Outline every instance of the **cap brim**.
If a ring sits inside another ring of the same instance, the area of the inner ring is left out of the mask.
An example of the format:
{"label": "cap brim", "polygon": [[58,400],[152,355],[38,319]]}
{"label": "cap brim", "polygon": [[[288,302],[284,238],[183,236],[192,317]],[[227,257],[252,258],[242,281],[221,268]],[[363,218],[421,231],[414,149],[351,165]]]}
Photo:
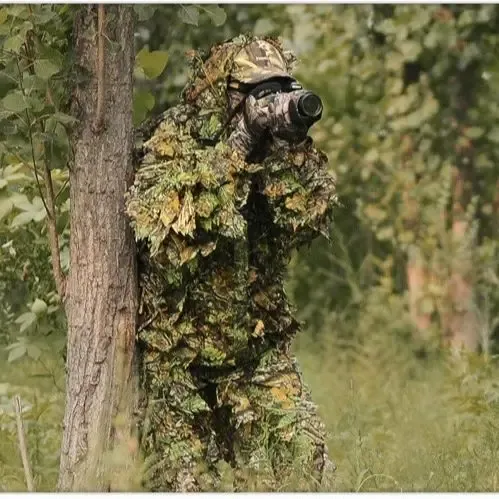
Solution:
{"label": "cap brim", "polygon": [[294,79],[290,74],[286,72],[268,71],[259,71],[258,75],[246,81],[246,83],[250,84],[254,84],[258,83],[274,78],[285,78]]}

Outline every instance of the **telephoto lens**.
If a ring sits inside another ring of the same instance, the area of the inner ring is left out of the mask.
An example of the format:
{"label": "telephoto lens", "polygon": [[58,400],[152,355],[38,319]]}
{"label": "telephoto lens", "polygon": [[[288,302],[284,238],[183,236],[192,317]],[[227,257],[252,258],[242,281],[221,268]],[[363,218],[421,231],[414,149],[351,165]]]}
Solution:
{"label": "telephoto lens", "polygon": [[323,106],[320,97],[312,92],[307,92],[299,98],[297,105],[298,111],[301,116],[306,119],[311,121],[313,123],[317,121],[321,118],[322,114]]}

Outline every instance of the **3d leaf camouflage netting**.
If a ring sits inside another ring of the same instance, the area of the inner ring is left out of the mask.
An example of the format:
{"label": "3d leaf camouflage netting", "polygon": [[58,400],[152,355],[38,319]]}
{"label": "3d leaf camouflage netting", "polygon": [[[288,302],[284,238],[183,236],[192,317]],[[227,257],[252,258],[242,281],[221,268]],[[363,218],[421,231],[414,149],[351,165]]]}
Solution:
{"label": "3d leaf camouflage netting", "polygon": [[[167,111],[151,135],[145,137],[134,184],[127,199],[127,208],[139,246],[142,325],[138,336],[142,347],[143,391],[147,399],[142,425],[145,454],[150,457],[144,483],[151,490],[195,491],[217,488],[223,466],[231,468],[235,490],[243,488],[244,477],[250,473],[272,490],[291,467],[299,466],[301,474],[318,485],[330,463],[327,456],[324,431],[289,347],[299,328],[284,292],[284,278],[291,251],[322,233],[326,235],[336,186],[327,169],[327,158],[307,141],[293,148],[270,150],[262,161],[253,165],[225,144],[232,125],[223,130],[230,108],[226,85],[234,55],[252,39],[242,37],[214,48],[208,58],[193,57],[193,77],[182,95],[183,103]],[[203,140],[219,132],[218,143],[209,145]]]}

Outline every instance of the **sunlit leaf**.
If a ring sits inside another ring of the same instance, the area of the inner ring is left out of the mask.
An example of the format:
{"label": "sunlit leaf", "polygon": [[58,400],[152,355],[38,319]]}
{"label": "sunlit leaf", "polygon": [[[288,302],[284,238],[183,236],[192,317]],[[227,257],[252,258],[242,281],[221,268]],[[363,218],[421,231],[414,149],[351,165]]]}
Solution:
{"label": "sunlit leaf", "polygon": [[27,224],[33,221],[33,213],[28,211],[16,215],[14,218],[11,223],[11,227],[13,228],[22,226]]}
{"label": "sunlit leaf", "polygon": [[20,52],[20,50],[24,43],[24,38],[17,34],[7,39],[3,44],[3,50],[8,51],[16,53],[16,54]]}
{"label": "sunlit leaf", "polygon": [[31,311],[34,313],[38,315],[42,314],[47,311],[47,304],[42,300],[38,298],[37,297],[31,307]]}
{"label": "sunlit leaf", "polygon": [[168,59],[168,52],[160,50],[150,52],[144,48],[137,54],[136,58],[139,65],[142,69],[147,77],[151,79],[158,77],[164,70],[166,66]]}
{"label": "sunlit leaf", "polygon": [[138,91],[134,93],[133,107],[134,119],[134,123],[137,124],[141,123],[146,117],[149,111],[153,109],[155,102],[155,98],[151,92],[143,91]]}
{"label": "sunlit leaf", "polygon": [[0,220],[1,220],[9,214],[10,214],[13,208],[13,204],[11,199],[9,198],[2,198],[4,199],[0,199]]}
{"label": "sunlit leaf", "polygon": [[27,349],[26,345],[20,344],[14,348],[10,350],[8,357],[8,362],[11,363],[21,358],[27,353]]}
{"label": "sunlit leaf", "polygon": [[2,104],[5,109],[18,113],[22,112],[28,108],[28,104],[26,100],[21,91],[13,91],[7,94],[2,100]]}

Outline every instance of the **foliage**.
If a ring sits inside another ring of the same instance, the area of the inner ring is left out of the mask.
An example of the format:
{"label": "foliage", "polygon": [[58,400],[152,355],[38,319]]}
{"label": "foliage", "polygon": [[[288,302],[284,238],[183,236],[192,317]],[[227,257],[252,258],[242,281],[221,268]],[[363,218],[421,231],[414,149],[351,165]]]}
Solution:
{"label": "foliage", "polygon": [[[287,289],[307,327],[295,347],[331,435],[329,445],[338,467],[335,490],[391,490],[402,491],[496,490],[496,471],[497,365],[490,357],[469,360],[458,369],[434,345],[426,343],[424,351],[410,338],[414,327],[407,307],[410,296],[406,269],[415,253],[437,278],[426,291],[420,306],[437,318],[448,278],[460,261],[472,268],[473,305],[477,311],[483,351],[493,353],[499,320],[499,272],[497,172],[498,118],[497,7],[492,5],[456,6],[225,5],[219,6],[136,5],[137,20],[134,118],[136,124],[174,104],[187,79],[186,51],[202,49],[243,32],[281,34],[300,57],[297,78],[324,99],[324,118],[312,129],[315,140],[328,153],[331,168],[337,175],[342,208],[336,211],[330,242],[318,241],[292,259]],[[64,340],[65,322],[53,284],[47,240],[44,179],[33,170],[48,165],[55,185],[59,239],[64,271],[68,270],[68,166],[72,161],[67,139],[74,121],[69,110],[71,82],[86,76],[71,64],[72,5],[2,5],[0,11],[0,335],[2,371],[0,382],[0,485],[7,490],[23,490],[23,477],[12,420],[10,397],[19,392],[30,407],[25,416],[28,422],[28,443],[39,490],[51,490],[55,484],[63,398],[50,379],[31,375],[57,371],[58,387],[63,377],[60,353]],[[472,190],[461,214],[455,210],[457,172],[472,171]],[[454,241],[453,220],[464,217],[467,229],[465,241]],[[233,479],[229,470],[221,470],[221,489],[231,490]],[[281,490],[298,490],[300,480],[283,480]],[[254,478],[247,477],[247,490],[259,490]],[[441,323],[435,321],[434,339],[441,335]],[[34,423],[39,406],[46,410]],[[471,169],[462,163],[468,157]]]}
{"label": "foliage", "polygon": [[[391,276],[386,272],[390,266],[393,291],[400,293],[407,289],[405,267],[414,255],[423,261],[435,279],[420,304],[426,312],[440,315],[449,280],[456,266],[473,269],[471,280],[476,291],[474,305],[482,314],[497,315],[497,306],[484,297],[495,293],[490,276],[498,271],[495,260],[497,230],[496,167],[499,151],[496,139],[497,108],[494,98],[497,86],[496,28],[498,12],[493,6],[448,8],[436,6],[356,7],[331,6],[322,8],[295,6],[292,13],[295,17],[294,31],[288,31],[288,36],[297,43],[304,32],[298,18],[309,18],[309,42],[313,48],[301,53],[302,63],[298,76],[325,99],[326,115],[316,129],[315,138],[326,150],[338,178],[339,192],[344,208],[333,231],[333,249],[318,249],[327,260],[312,271],[330,275],[313,292],[325,298],[311,301],[299,297],[302,287],[315,281],[308,272],[302,272],[300,281],[295,283],[296,295],[304,309],[314,307],[313,316],[320,322],[337,302],[342,308],[346,300],[358,300],[358,291],[344,281],[351,281],[352,272],[362,277],[361,283],[375,283]],[[472,187],[467,200],[459,192],[458,177],[471,176]],[[461,219],[467,228],[464,239],[456,240],[456,225]],[[347,295],[335,292],[339,283]],[[335,44],[329,43],[334,34]]]}

